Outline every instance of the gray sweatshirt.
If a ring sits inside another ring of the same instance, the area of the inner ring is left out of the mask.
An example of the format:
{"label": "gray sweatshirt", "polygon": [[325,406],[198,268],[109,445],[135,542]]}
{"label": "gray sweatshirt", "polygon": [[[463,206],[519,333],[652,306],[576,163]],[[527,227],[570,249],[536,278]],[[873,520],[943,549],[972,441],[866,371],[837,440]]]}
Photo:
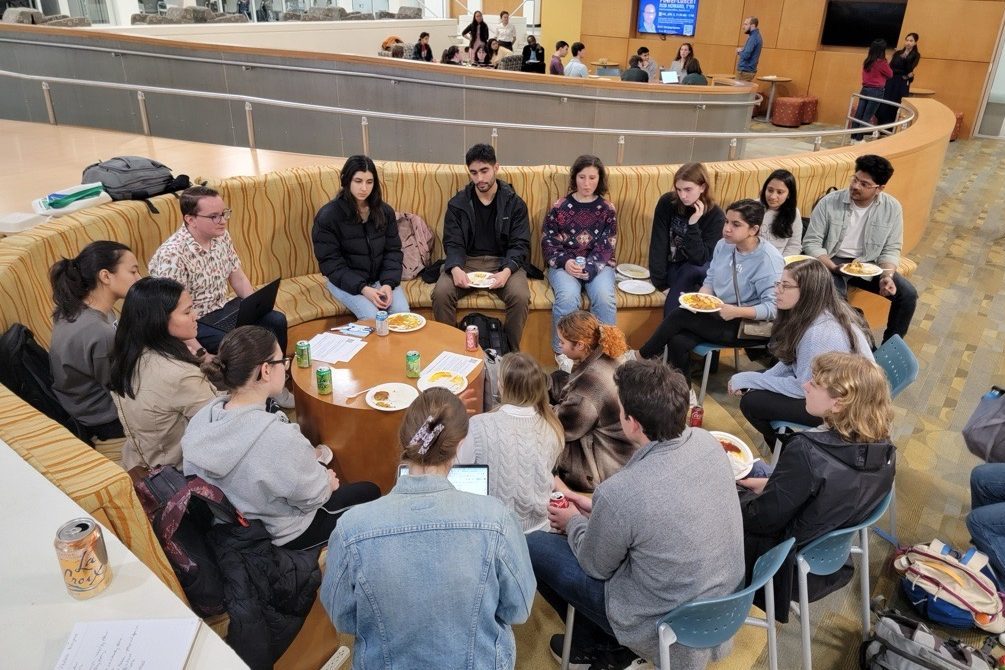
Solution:
{"label": "gray sweatshirt", "polygon": [[60,403],[69,414],[85,426],[96,426],[111,422],[118,417],[108,390],[110,364],[109,357],[115,334],[115,315],[104,313],[86,306],[73,322],[59,318],[54,321],[50,349],[50,366],[54,381],[53,389]]}
{"label": "gray sweatshirt", "polygon": [[746,307],[755,307],[756,320],[773,320],[777,312],[774,284],[780,278],[784,263],[781,253],[769,243],[759,239],[758,246],[751,252],[745,253],[738,251],[733,244],[720,240],[716,245],[704,282],[704,287],[711,287],[714,294],[724,301],[733,305],[738,304],[733,278],[733,255],[735,250],[737,271],[736,285],[739,289],[739,305]]}
{"label": "gray sweatshirt", "polygon": [[331,494],[327,471],[316,459],[314,449],[295,424],[290,424],[283,413],[269,413],[262,407],[243,407],[232,410],[223,408],[229,397],[223,396],[210,401],[190,420],[181,443],[183,454],[183,470],[186,475],[197,475],[220,488],[236,508],[248,518],[261,519],[276,545],[281,545],[299,536],[310,525],[316,510],[328,500]]}
{"label": "gray sweatshirt", "polygon": [[[657,658],[659,619],[677,606],[696,599],[728,595],[743,583],[745,569],[741,512],[729,458],[717,440],[703,429],[686,428],[679,438],[664,442],[651,442],[634,454],[624,467],[595,488],[591,517],[573,516],[566,529],[572,551],[586,574],[605,581],[606,613],[619,642],[650,660]],[[711,652],[674,645],[671,649],[672,667],[676,670],[704,669]]]}

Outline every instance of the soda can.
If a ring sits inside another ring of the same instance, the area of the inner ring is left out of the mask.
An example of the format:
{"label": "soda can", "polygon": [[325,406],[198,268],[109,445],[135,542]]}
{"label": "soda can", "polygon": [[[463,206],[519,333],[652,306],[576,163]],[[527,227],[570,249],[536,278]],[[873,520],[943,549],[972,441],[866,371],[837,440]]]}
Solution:
{"label": "soda can", "polygon": [[308,341],[304,340],[301,340],[297,342],[295,350],[295,358],[297,367],[303,368],[307,368],[311,367],[311,360],[310,345]]}
{"label": "soda can", "polygon": [[378,336],[386,336],[389,334],[388,313],[383,310],[376,312],[375,322],[376,328],[376,332]]}
{"label": "soda can", "polygon": [[575,260],[575,263],[582,268],[585,267],[586,263],[586,258],[582,256],[577,256]]}
{"label": "soda can", "polygon": [[419,352],[412,350],[406,353],[405,361],[406,373],[406,377],[411,378],[419,378],[420,374],[421,365]]}
{"label": "soda can", "polygon": [[556,491],[550,494],[549,505],[559,508],[568,508],[570,504],[562,492]]}
{"label": "soda can", "polygon": [[332,378],[332,371],[330,367],[319,367],[316,371],[316,377],[317,393],[320,395],[327,395],[333,393]]}
{"label": "soda can", "polygon": [[94,520],[89,518],[79,518],[68,522],[58,529],[54,543],[57,556],[67,589],[71,596],[79,600],[88,599],[100,593],[110,584],[112,577],[112,569],[108,561],[106,548],[100,528]]}
{"label": "soda can", "polygon": [[692,427],[702,427],[704,410],[700,405],[690,407],[689,418],[689,425]]}
{"label": "soda can", "polygon": [[479,347],[479,331],[477,325],[468,325],[465,330],[465,349],[468,351],[476,351]]}

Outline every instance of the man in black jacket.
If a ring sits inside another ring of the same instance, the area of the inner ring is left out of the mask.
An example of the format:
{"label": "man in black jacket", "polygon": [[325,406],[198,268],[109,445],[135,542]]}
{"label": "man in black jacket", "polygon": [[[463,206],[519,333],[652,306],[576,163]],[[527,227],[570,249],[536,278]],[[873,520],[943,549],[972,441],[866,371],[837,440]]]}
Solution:
{"label": "man in black jacket", "polygon": [[621,74],[621,80],[630,82],[645,83],[649,83],[649,75],[645,70],[641,69],[640,64],[642,59],[637,55],[632,55],[629,59],[629,67]]}
{"label": "man in black jacket", "polygon": [[[466,156],[471,182],[448,202],[443,231],[445,258],[443,271],[433,291],[433,314],[437,321],[454,325],[456,317],[456,305],[459,298],[470,291],[480,288],[496,291],[506,306],[505,332],[512,351],[518,350],[521,336],[529,311],[530,292],[525,269],[530,247],[529,220],[527,206],[510,185],[496,177],[499,168],[494,148],[485,144],[476,144],[469,149]],[[475,272],[488,273],[473,283],[469,274]]]}

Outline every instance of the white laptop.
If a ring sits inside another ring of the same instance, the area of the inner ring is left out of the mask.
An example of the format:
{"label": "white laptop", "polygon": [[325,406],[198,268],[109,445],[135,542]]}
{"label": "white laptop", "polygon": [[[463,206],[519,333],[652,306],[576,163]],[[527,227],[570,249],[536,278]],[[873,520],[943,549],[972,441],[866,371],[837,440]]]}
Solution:
{"label": "white laptop", "polygon": [[665,84],[675,84],[679,83],[679,79],[678,72],[674,70],[661,70],[660,74],[661,76],[661,82]]}
{"label": "white laptop", "polygon": [[[452,466],[447,478],[454,487],[460,491],[482,495],[488,495],[488,488],[489,466],[484,464],[465,464]],[[398,478],[409,475],[407,465],[399,464]]]}

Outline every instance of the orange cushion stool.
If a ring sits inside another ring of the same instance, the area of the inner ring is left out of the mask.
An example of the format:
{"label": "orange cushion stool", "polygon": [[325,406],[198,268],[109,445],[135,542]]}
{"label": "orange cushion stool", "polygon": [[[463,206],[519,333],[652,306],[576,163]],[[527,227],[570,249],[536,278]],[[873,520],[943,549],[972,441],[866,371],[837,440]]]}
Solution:
{"label": "orange cushion stool", "polygon": [[802,108],[801,117],[802,123],[806,124],[816,122],[818,113],[818,98],[814,96],[802,96]]}
{"label": "orange cushion stool", "polygon": [[963,118],[963,113],[955,113],[956,120],[955,125],[950,137],[950,141],[954,141],[958,140],[962,130]]}
{"label": "orange cushion stool", "polygon": [[802,121],[802,98],[792,97],[780,97],[775,98],[771,113],[771,121],[772,125],[784,127],[797,127],[801,125]]}

